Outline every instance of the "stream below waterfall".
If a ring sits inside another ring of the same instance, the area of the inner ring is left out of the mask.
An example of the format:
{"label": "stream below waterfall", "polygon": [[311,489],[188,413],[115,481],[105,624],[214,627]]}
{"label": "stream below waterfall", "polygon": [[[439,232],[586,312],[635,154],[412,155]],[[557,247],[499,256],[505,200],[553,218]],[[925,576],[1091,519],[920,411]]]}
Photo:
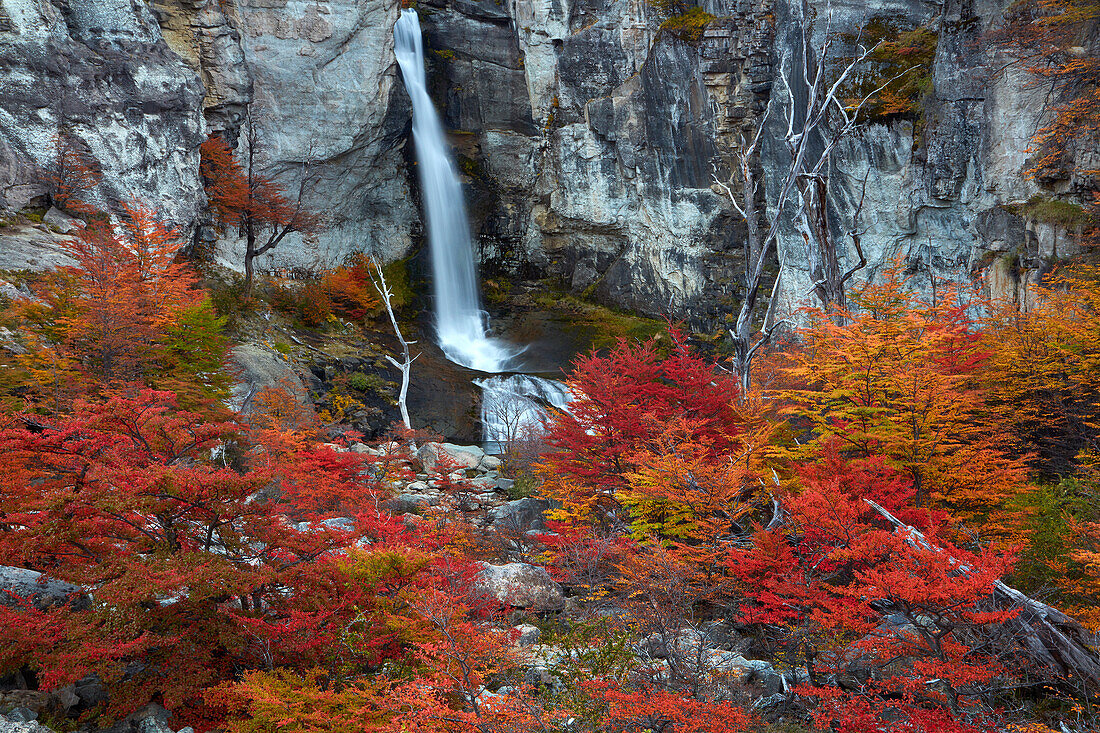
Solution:
{"label": "stream below waterfall", "polygon": [[421,30],[416,10],[405,9],[394,27],[395,53],[413,109],[413,133],[423,209],[428,236],[433,277],[433,310],[436,341],[448,360],[466,368],[492,375],[472,380],[482,390],[481,409],[482,440],[487,451],[500,453],[510,441],[530,437],[533,431],[539,431],[549,408],[564,409],[570,401],[570,392],[564,383],[520,372],[524,370],[524,348],[488,334],[488,314],[483,310],[462,184],[438,114],[428,93]]}

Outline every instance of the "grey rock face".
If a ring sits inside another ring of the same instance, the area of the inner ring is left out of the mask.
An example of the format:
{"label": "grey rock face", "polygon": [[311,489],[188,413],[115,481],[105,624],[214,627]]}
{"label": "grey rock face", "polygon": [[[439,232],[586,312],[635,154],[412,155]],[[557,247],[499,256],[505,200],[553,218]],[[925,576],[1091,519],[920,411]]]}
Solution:
{"label": "grey rock face", "polygon": [[232,16],[232,5],[214,0],[158,0],[152,4],[166,42],[201,77],[205,91],[203,110],[207,123],[208,132],[222,134],[226,139],[235,141],[253,95],[253,81],[249,67],[245,64],[240,34]]}
{"label": "grey rock face", "polygon": [[[302,176],[307,178],[304,201],[307,208],[325,215],[328,226],[314,237],[291,236],[257,263],[262,270],[313,269],[337,265],[352,251],[372,252],[388,260],[403,255],[412,244],[411,229],[420,220],[407,186],[404,152],[411,111],[398,74],[393,49],[392,29],[399,12],[399,4],[380,0],[333,0],[322,3],[303,0],[242,0],[236,4],[244,62],[253,81],[252,119],[260,131],[260,164],[289,191],[297,193]],[[218,254],[226,264],[240,268],[243,257],[243,242],[223,241]]]}
{"label": "grey rock face", "polygon": [[55,606],[67,604],[77,610],[89,607],[89,600],[83,589],[78,586],[62,581],[46,577],[42,573],[22,568],[7,566],[0,566],[0,605],[19,607],[29,604],[37,609],[42,610]]}
{"label": "grey rock face", "polygon": [[251,412],[255,395],[263,389],[286,389],[293,398],[303,405],[310,405],[311,401],[299,377],[292,367],[272,352],[255,344],[243,344],[232,349],[230,356],[231,367],[235,373],[235,383],[231,391],[231,405],[235,410],[244,414]]}
{"label": "grey rock face", "polygon": [[565,608],[565,598],[559,585],[552,579],[544,568],[523,563],[510,563],[503,565],[495,565],[483,563],[483,570],[479,573],[475,585],[480,591],[495,598],[503,604],[535,611],[555,611]]}
{"label": "grey rock face", "polygon": [[13,0],[5,3],[7,24],[0,34],[0,168],[0,211],[18,210],[50,194],[47,172],[55,168],[58,155],[57,137],[63,133],[74,149],[86,156],[101,175],[101,182],[85,196],[101,208],[116,209],[119,203],[137,199],[157,210],[165,220],[188,232],[196,225],[205,201],[198,175],[198,147],[204,136],[200,106],[204,88],[198,78],[165,43],[153,14],[143,4],[122,0],[75,0],[66,3]]}
{"label": "grey rock face", "polygon": [[[776,75],[799,61],[800,4],[778,0],[755,6],[735,0],[711,0],[704,7],[718,17],[695,44],[656,30],[660,20],[652,6],[627,0],[578,0],[556,3],[515,0],[506,5],[515,38],[506,36],[498,15],[482,16],[465,3],[437,1],[430,34],[438,55],[433,61],[447,121],[467,131],[458,149],[479,164],[469,177],[482,261],[515,272],[554,276],[569,288],[612,304],[660,314],[669,309],[696,325],[712,326],[738,305],[743,227],[727,202],[712,190],[711,170],[771,108],[761,165],[771,214],[788,158],[783,142],[785,93]],[[919,139],[908,121],[871,125],[836,151],[830,171],[830,214],[837,237],[844,238],[866,177],[867,195],[860,223],[868,265],[856,279],[875,278],[899,256],[925,286],[934,279],[969,283],[977,273],[994,296],[1018,297],[1018,275],[988,266],[991,253],[1019,251],[1025,268],[1042,267],[1042,260],[1074,253],[1062,232],[1008,213],[1003,205],[1026,200],[1040,189],[1024,177],[1031,135],[1042,125],[1043,92],[1004,59],[993,59],[978,41],[1001,16],[1001,3],[952,1],[942,7],[914,0],[834,3],[833,32],[853,30],[877,16],[906,27],[925,25],[939,34],[932,83]],[[789,224],[781,230],[778,250],[789,267],[780,294],[785,311],[805,302],[810,283],[802,237]],[[514,86],[513,42],[517,44],[530,105],[507,100],[508,119],[477,113],[477,105]],[[855,250],[845,241],[844,260],[855,263]],[[820,19],[826,11],[824,0],[810,4]],[[523,129],[528,108],[538,132]],[[458,28],[480,43],[462,44]],[[1069,191],[1076,183],[1066,180],[1054,188]]]}
{"label": "grey rock face", "polygon": [[491,523],[493,527],[501,531],[522,533],[534,529],[544,529],[544,518],[545,512],[549,507],[549,502],[531,497],[511,501],[495,509],[490,513]]}

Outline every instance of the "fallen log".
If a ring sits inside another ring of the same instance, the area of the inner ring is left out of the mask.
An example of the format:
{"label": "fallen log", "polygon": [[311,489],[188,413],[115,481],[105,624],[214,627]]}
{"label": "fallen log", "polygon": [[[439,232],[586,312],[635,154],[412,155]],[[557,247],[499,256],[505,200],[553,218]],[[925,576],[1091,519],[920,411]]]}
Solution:
{"label": "fallen log", "polygon": [[[1036,600],[998,580],[994,584],[992,602],[998,610],[1018,610],[1017,615],[1005,624],[1007,629],[1032,658],[1045,666],[1057,676],[1068,681],[1075,678],[1093,688],[1100,687],[1100,657],[1093,643],[1093,635],[1078,622],[1058,609]],[[898,519],[880,505],[868,499],[863,499],[867,504],[905,534],[909,543],[922,549],[941,552],[945,550],[930,542],[920,531]],[[957,563],[961,573],[966,573],[970,570],[964,563]]]}

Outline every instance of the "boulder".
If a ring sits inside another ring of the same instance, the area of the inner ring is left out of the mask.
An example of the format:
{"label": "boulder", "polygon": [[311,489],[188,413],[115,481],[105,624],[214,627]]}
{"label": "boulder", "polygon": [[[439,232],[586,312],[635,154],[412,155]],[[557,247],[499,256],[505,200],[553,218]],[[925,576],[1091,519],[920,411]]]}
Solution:
{"label": "boulder", "polygon": [[478,470],[485,472],[496,471],[500,469],[502,465],[502,461],[499,457],[491,455],[484,455],[477,467]]}
{"label": "boulder", "polygon": [[514,532],[525,532],[544,528],[545,511],[549,508],[549,501],[528,497],[505,503],[490,512],[491,525],[499,531]]}
{"label": "boulder", "polygon": [[385,500],[382,502],[382,506],[393,515],[416,513],[422,511],[426,508],[438,504],[438,498],[422,494],[412,493],[402,493]]}
{"label": "boulder", "polygon": [[760,684],[764,689],[765,695],[773,695],[784,691],[786,686],[782,675],[776,671],[771,663],[763,660],[749,660],[737,653],[714,650],[708,650],[704,658],[708,675],[717,679],[731,682]]}
{"label": "boulder", "polygon": [[296,401],[303,406],[313,405],[306,390],[294,369],[276,353],[257,344],[243,344],[232,349],[230,353],[231,367],[235,373],[236,381],[231,391],[230,406],[239,413],[247,415],[252,411],[255,395],[263,389],[272,388],[285,388]]}
{"label": "boulder", "polygon": [[475,582],[475,587],[485,594],[494,597],[506,605],[528,609],[534,611],[555,611],[565,608],[565,598],[560,586],[549,575],[545,568],[523,563],[510,563],[502,565],[483,564],[483,568]]}
{"label": "boulder", "polygon": [[450,443],[437,443],[431,442],[423,445],[417,452],[417,457],[421,462],[426,472],[434,473],[440,463],[445,463],[447,468],[453,470],[453,463],[460,469],[475,469],[485,457],[484,451],[478,446],[463,446]]}
{"label": "boulder", "polygon": [[516,645],[523,647],[528,647],[532,646],[538,642],[541,636],[541,631],[533,625],[529,624],[520,624],[513,628],[517,632]]}
{"label": "boulder", "polygon": [[0,716],[0,733],[53,733],[50,729],[42,725],[35,720],[24,721],[22,720],[13,720],[6,716]]}
{"label": "boulder", "polygon": [[28,602],[36,609],[42,610],[68,603],[74,610],[83,610],[90,606],[89,598],[81,587],[66,582],[49,578],[36,571],[10,566],[0,566],[0,605],[11,607],[22,607]]}

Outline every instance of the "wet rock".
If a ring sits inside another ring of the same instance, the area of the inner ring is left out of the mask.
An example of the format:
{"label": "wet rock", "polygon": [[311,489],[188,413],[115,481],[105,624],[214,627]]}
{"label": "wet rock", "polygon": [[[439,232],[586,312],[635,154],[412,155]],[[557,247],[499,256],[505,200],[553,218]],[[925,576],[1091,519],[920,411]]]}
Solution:
{"label": "wet rock", "polygon": [[524,563],[510,563],[503,565],[495,565],[483,563],[483,568],[474,584],[480,591],[495,598],[506,605],[537,611],[555,611],[565,608],[565,597],[558,583],[552,579],[544,568]]}

